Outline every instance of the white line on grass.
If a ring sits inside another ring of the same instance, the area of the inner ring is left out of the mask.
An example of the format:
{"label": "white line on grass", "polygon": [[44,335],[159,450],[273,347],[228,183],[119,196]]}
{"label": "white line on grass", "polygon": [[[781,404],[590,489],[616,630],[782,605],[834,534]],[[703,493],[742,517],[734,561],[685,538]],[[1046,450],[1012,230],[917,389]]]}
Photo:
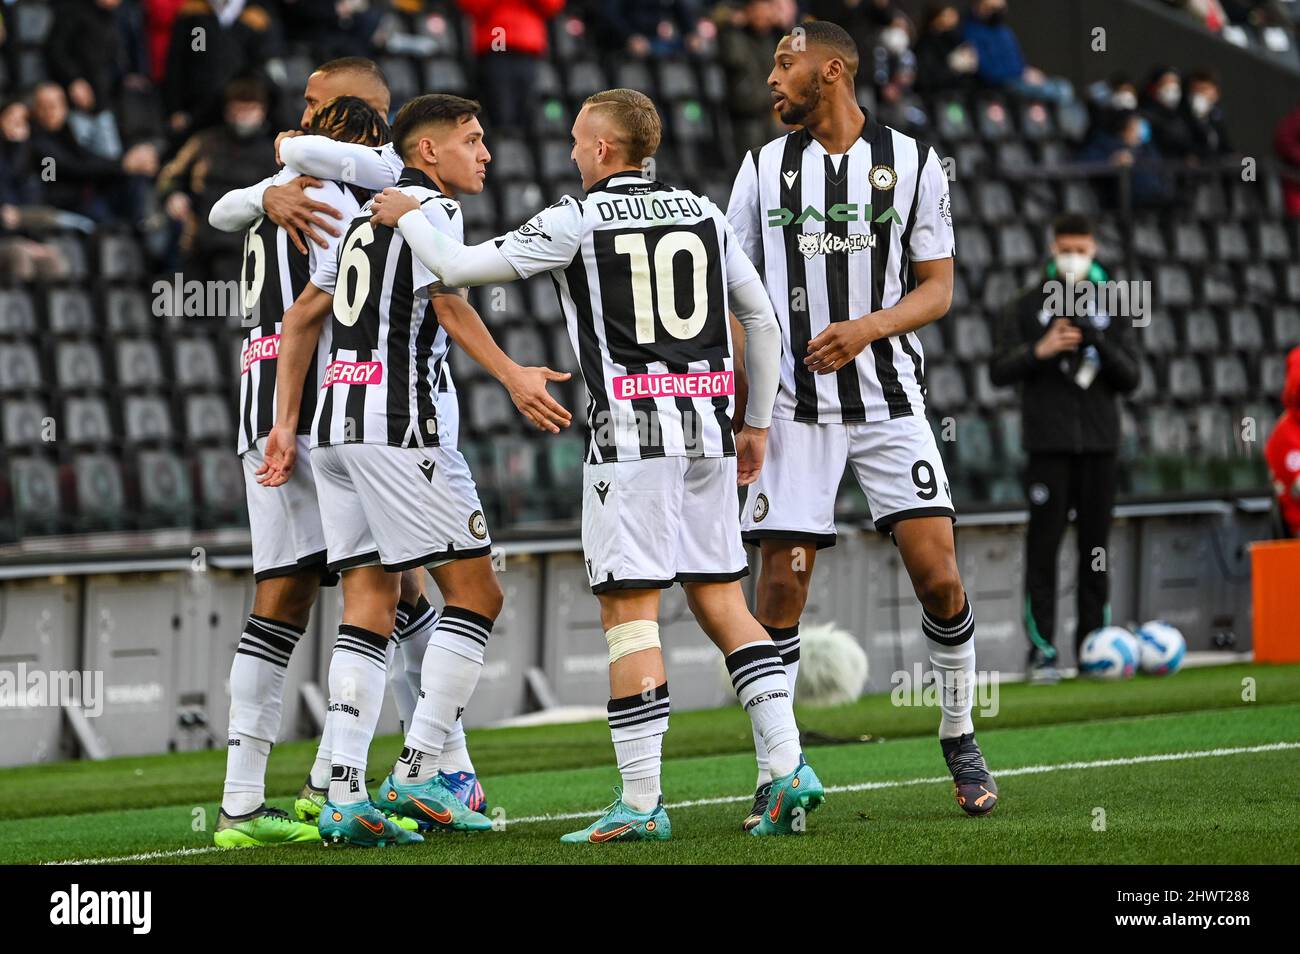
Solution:
{"label": "white line on grass", "polygon": [[[1279,742],[1252,746],[1221,748],[1108,759],[1027,766],[995,771],[995,777],[1001,779],[1017,776],[1076,770],[1085,770],[1222,757],[1237,755],[1300,749],[1300,742]],[[205,854],[227,850],[213,846],[157,851],[122,856],[46,862],[51,865],[95,865],[157,860]],[[951,782],[951,776],[934,776],[899,780],[893,780],[826,786],[827,793],[856,792]],[[576,820],[600,817],[601,811],[547,814],[505,819],[507,825]],[[751,795],[702,798],[672,803],[665,806],[668,810],[746,802],[751,800]]]}

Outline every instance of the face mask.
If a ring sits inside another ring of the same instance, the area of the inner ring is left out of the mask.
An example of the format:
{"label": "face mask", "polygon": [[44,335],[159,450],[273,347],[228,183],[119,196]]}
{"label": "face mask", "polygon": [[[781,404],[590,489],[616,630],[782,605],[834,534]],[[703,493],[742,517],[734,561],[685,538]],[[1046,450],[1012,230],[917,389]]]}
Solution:
{"label": "face mask", "polygon": [[908,49],[909,39],[907,32],[902,28],[890,26],[882,30],[879,35],[879,40],[882,46],[894,55],[900,55]]}
{"label": "face mask", "polygon": [[1114,93],[1111,98],[1111,106],[1116,109],[1121,110],[1131,110],[1137,108],[1137,98],[1132,92],[1126,91]]}
{"label": "face mask", "polygon": [[260,121],[252,122],[244,120],[242,121],[233,121],[229,123],[230,129],[237,138],[246,139],[256,134],[261,128],[262,124]]}
{"label": "face mask", "polygon": [[1213,109],[1213,103],[1210,98],[1205,94],[1198,93],[1193,95],[1190,99],[1190,106],[1193,113],[1197,118],[1204,118]]}
{"label": "face mask", "polygon": [[1055,256],[1055,260],[1058,276],[1071,283],[1079,282],[1086,279],[1092,264],[1092,257],[1081,253],[1060,253]]}
{"label": "face mask", "polygon": [[1169,109],[1175,108],[1179,103],[1181,99],[1181,90],[1177,84],[1167,84],[1158,90],[1156,98],[1163,106]]}

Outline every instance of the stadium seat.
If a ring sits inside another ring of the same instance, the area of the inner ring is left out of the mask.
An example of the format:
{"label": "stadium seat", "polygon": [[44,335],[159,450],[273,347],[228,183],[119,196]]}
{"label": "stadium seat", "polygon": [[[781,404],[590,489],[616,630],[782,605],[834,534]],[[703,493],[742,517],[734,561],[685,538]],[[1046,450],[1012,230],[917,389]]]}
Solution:
{"label": "stadium seat", "polygon": [[929,405],[938,410],[946,411],[960,409],[967,403],[968,397],[965,381],[960,369],[955,365],[946,363],[930,364],[926,370],[927,397]]}
{"label": "stadium seat", "polygon": [[1200,367],[1194,358],[1180,357],[1170,360],[1168,368],[1167,394],[1173,399],[1190,401],[1204,397],[1204,386]]}
{"label": "stadium seat", "polygon": [[130,389],[156,388],[164,386],[165,381],[161,358],[158,348],[154,341],[147,339],[121,339],[116,342],[115,353],[116,382],[119,387]]}
{"label": "stadium seat", "polygon": [[1221,183],[1212,179],[1206,179],[1189,185],[1191,214],[1198,220],[1209,222],[1218,222],[1226,217],[1228,213],[1226,197]]}
{"label": "stadium seat", "polygon": [[100,237],[98,247],[98,273],[102,279],[110,281],[127,281],[134,282],[140,280],[145,274],[144,262],[139,240],[132,236],[109,233]]}
{"label": "stadium seat", "polygon": [[61,391],[75,391],[101,388],[104,383],[103,367],[99,351],[92,343],[85,341],[61,341],[55,345],[55,355],[56,384]]}
{"label": "stadium seat", "polygon": [[115,287],[106,292],[104,302],[104,312],[107,318],[108,331],[115,334],[141,332],[145,332],[156,328],[156,320],[151,312],[150,305],[143,291],[137,288]]}
{"label": "stadium seat", "polygon": [[404,103],[421,92],[420,81],[413,60],[398,56],[379,57],[378,64],[387,79],[393,104]]}
{"label": "stadium seat", "polygon": [[1273,346],[1281,352],[1300,345],[1300,309],[1290,306],[1282,306],[1272,310],[1272,320],[1271,335]]}
{"label": "stadium seat", "polygon": [[221,373],[215,345],[209,338],[187,337],[176,337],[172,342],[173,383],[183,389],[213,387],[226,383],[225,376]]}
{"label": "stadium seat", "polygon": [[697,99],[674,101],[669,111],[669,127],[676,142],[693,148],[713,139],[712,128],[707,115]]}
{"label": "stadium seat", "polygon": [[589,96],[608,87],[604,71],[594,60],[580,60],[567,64],[562,91],[571,102],[580,103]]}
{"label": "stadium seat", "polygon": [[43,439],[48,412],[44,403],[33,399],[6,400],[3,404],[3,446],[10,449],[32,449],[39,446]]}
{"label": "stadium seat", "polygon": [[54,5],[45,3],[25,3],[12,8],[16,19],[14,32],[16,41],[26,46],[36,47],[44,44],[51,28],[53,20]]}
{"label": "stadium seat", "polygon": [[[549,352],[552,357],[551,367],[558,371],[570,371],[576,378],[579,374],[576,356],[574,352],[566,326],[562,325],[555,325],[550,328],[549,343]],[[570,408],[571,412],[577,413],[577,409]]]}
{"label": "stadium seat", "polygon": [[17,336],[30,335],[36,332],[35,312],[31,298],[27,291],[21,288],[0,290],[0,336]]}
{"label": "stadium seat", "polygon": [[725,71],[719,63],[713,62],[703,62],[701,66],[701,87],[700,92],[703,98],[715,109],[726,102],[728,91]]}
{"label": "stadium seat", "polygon": [[1085,180],[1068,180],[1063,184],[1062,201],[1063,208],[1086,215],[1094,219],[1098,218],[1099,206],[1096,192],[1092,184]]}
{"label": "stadium seat", "polygon": [[534,320],[549,324],[556,323],[563,324],[564,319],[553,283],[547,276],[538,276],[524,282],[528,301],[528,312]]}
{"label": "stadium seat", "polygon": [[946,325],[950,319],[946,318],[923,326],[914,333],[921,343],[923,356],[926,366],[933,361],[943,359],[946,350],[943,329],[940,325]]}
{"label": "stadium seat", "polygon": [[189,479],[182,461],[174,452],[159,449],[140,451],[136,456],[135,478],[138,484],[140,509],[146,524],[157,526],[172,526],[189,524],[192,515],[193,497]]}
{"label": "stadium seat", "polygon": [[1186,269],[1179,265],[1165,264],[1157,267],[1155,273],[1155,292],[1156,302],[1163,307],[1185,307],[1193,304],[1194,294],[1191,281]]}
{"label": "stadium seat", "polygon": [[1233,272],[1225,265],[1212,264],[1205,269],[1202,274],[1202,297],[1205,303],[1212,305],[1228,305],[1236,303],[1239,297],[1239,293],[1233,279]]}
{"label": "stadium seat", "polygon": [[1204,405],[1194,409],[1193,416],[1199,453],[1208,458],[1223,458],[1231,456],[1236,452],[1235,423],[1229,411],[1221,405]]}
{"label": "stadium seat", "polygon": [[982,222],[989,225],[996,225],[1015,221],[1017,213],[1010,189],[1007,183],[999,181],[991,181],[977,184],[974,193],[977,214]]}
{"label": "stadium seat", "polygon": [[1186,351],[1196,354],[1206,354],[1216,352],[1221,348],[1221,342],[1218,325],[1212,313],[1205,309],[1195,309],[1186,313],[1184,319]]}
{"label": "stadium seat", "polygon": [[1214,396],[1227,400],[1244,398],[1249,394],[1249,388],[1245,368],[1240,358],[1234,355],[1220,355],[1213,359],[1211,376]]}
{"label": "stadium seat", "polygon": [[47,298],[47,311],[50,331],[58,335],[79,335],[90,334],[98,330],[92,303],[87,293],[79,289],[56,288],[49,291]]}
{"label": "stadium seat", "polygon": [[1058,129],[1065,138],[1075,143],[1081,143],[1088,134],[1090,120],[1086,106],[1082,101],[1076,100],[1066,103],[1062,103],[1057,106],[1056,120]]}
{"label": "stadium seat", "polygon": [[1168,257],[1168,246],[1163,233],[1157,221],[1145,218],[1135,222],[1131,235],[1131,242],[1134,254],[1142,258],[1158,261],[1163,260]]}
{"label": "stadium seat", "polygon": [[696,75],[688,63],[678,60],[660,60],[657,65],[659,96],[666,101],[673,101],[685,99],[696,100],[701,99],[701,91]]}
{"label": "stadium seat", "polygon": [[1004,270],[990,272],[986,277],[982,294],[982,306],[987,313],[994,314],[998,313],[1023,287],[1017,275],[1013,272]]}
{"label": "stadium seat", "polygon": [[1040,102],[1030,102],[1021,105],[1019,127],[1024,138],[1031,141],[1038,141],[1051,138],[1056,134],[1055,123],[1051,112],[1046,105]]}
{"label": "stadium seat", "polygon": [[1272,301],[1277,299],[1278,293],[1278,287],[1276,277],[1272,268],[1264,263],[1247,264],[1241,274],[1243,290],[1247,297],[1255,300]]}
{"label": "stadium seat", "polygon": [[15,520],[20,534],[50,532],[57,530],[61,525],[62,507],[57,465],[43,457],[13,457],[9,463],[9,481]]}
{"label": "stadium seat", "polygon": [[546,206],[545,193],[541,184],[533,181],[515,181],[506,184],[502,194],[502,216],[512,229],[536,214]]}
{"label": "stadium seat", "polygon": [[1014,222],[998,228],[999,259],[1004,265],[1017,266],[1029,265],[1038,261],[1040,256],[1037,244],[1026,226]]}
{"label": "stadium seat", "polygon": [[1175,225],[1172,238],[1174,256],[1178,261],[1190,264],[1198,264],[1206,261],[1210,257],[1204,233],[1195,222],[1180,222]]}
{"label": "stadium seat", "polygon": [[1188,418],[1184,409],[1164,406],[1152,406],[1146,409],[1148,445],[1151,452],[1163,456],[1177,456],[1186,455],[1191,449],[1191,436]]}
{"label": "stadium seat", "polygon": [[478,195],[461,197],[461,211],[465,229],[485,228],[491,231],[496,231],[497,216],[495,208],[494,193],[486,192]]}
{"label": "stadium seat", "polygon": [[83,530],[114,529],[124,525],[128,509],[120,464],[116,458],[107,453],[78,454],[72,462],[74,509]]}
{"label": "stadium seat", "polygon": [[525,318],[528,314],[523,290],[518,283],[478,286],[471,292],[472,302],[490,328],[499,329],[509,320]]}
{"label": "stadium seat", "polygon": [[1153,315],[1147,325],[1139,329],[1138,336],[1143,351],[1151,355],[1162,356],[1172,355],[1179,350],[1179,343],[1175,327],[1176,323],[1171,315],[1163,313]]}
{"label": "stadium seat", "polygon": [[986,141],[995,142],[1009,138],[1014,132],[1011,116],[1006,104],[996,97],[980,101],[976,108],[976,125],[979,136]]}
{"label": "stadium seat", "polygon": [[513,429],[517,413],[506,391],[494,381],[472,382],[461,390],[461,401],[462,413],[467,413],[475,435],[486,435],[505,432]]}
{"label": "stadium seat", "polygon": [[10,395],[42,388],[43,380],[39,361],[34,347],[25,341],[7,344],[0,344],[0,394]]}
{"label": "stadium seat", "polygon": [[126,440],[133,444],[151,443],[170,440],[172,436],[171,416],[166,402],[163,398],[152,395],[148,396],[134,395],[125,398],[123,404],[123,412]]}
{"label": "stadium seat", "polygon": [[187,438],[193,443],[222,442],[228,440],[234,430],[229,404],[224,398],[214,394],[197,394],[186,397],[184,406]]}
{"label": "stadium seat", "polygon": [[509,182],[521,179],[532,180],[536,175],[536,166],[532,152],[525,140],[509,135],[493,138],[490,149],[492,156],[490,170],[494,179]]}
{"label": "stadium seat", "polygon": [[1250,246],[1245,229],[1240,223],[1232,222],[1221,222],[1212,230],[1216,240],[1218,260],[1226,262],[1240,262],[1249,260],[1251,256]]}
{"label": "stadium seat", "polygon": [[540,171],[542,178],[548,181],[561,181],[571,185],[576,170],[570,155],[571,149],[565,142],[547,141],[542,144],[540,154]]}
{"label": "stadium seat", "polygon": [[463,67],[455,58],[433,58],[425,62],[424,73],[424,88],[430,90],[458,95],[464,95],[468,89],[468,85]]}
{"label": "stadium seat", "polygon": [[201,448],[195,455],[196,467],[197,496],[201,506],[200,525],[222,525],[239,518],[246,522],[247,499],[242,467],[239,459],[225,448]]}
{"label": "stadium seat", "polygon": [[502,348],[518,363],[525,366],[536,366],[549,365],[545,340],[536,327],[525,325],[517,325],[504,332]]}
{"label": "stadium seat", "polygon": [[979,413],[959,413],[955,417],[955,439],[946,447],[951,447],[953,462],[960,472],[979,475],[989,474],[996,470],[998,463],[991,430],[987,421]]}
{"label": "stadium seat", "polygon": [[113,428],[107,401],[101,396],[68,397],[64,403],[64,415],[62,424],[66,437],[74,447],[113,444],[117,438]]}
{"label": "stadium seat", "polygon": [[65,233],[46,238],[46,243],[55,246],[68,263],[67,281],[75,285],[83,283],[89,278],[89,269],[85,247],[86,239],[79,234]]}
{"label": "stadium seat", "polygon": [[991,355],[993,350],[992,335],[988,323],[982,315],[974,314],[951,315],[946,319],[948,323],[948,333],[954,344],[953,353],[964,361],[975,363],[981,363]]}
{"label": "stadium seat", "polygon": [[1262,350],[1264,346],[1264,338],[1258,315],[1253,308],[1247,305],[1241,305],[1230,310],[1228,316],[1228,347],[1236,351],[1254,352]]}
{"label": "stadium seat", "polygon": [[935,120],[935,129],[938,136],[945,141],[958,142],[972,138],[974,130],[968,108],[961,99],[953,98],[937,102],[932,112]]}
{"label": "stadium seat", "polygon": [[1286,230],[1280,222],[1272,221],[1260,221],[1255,224],[1255,232],[1254,243],[1259,258],[1270,261],[1285,261],[1291,257],[1291,249]]}

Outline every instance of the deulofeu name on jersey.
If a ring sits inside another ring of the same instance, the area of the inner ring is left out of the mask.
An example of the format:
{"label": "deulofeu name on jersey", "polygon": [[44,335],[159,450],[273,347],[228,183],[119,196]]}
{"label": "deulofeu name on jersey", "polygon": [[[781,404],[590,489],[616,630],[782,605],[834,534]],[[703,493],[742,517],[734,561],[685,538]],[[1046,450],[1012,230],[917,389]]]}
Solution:
{"label": "deulofeu name on jersey", "polygon": [[871,203],[836,203],[824,212],[813,205],[808,205],[799,213],[783,207],[766,210],[767,222],[768,227],[783,227],[790,224],[801,225],[809,221],[855,222],[859,221],[876,223],[891,222],[901,226],[901,217],[895,207],[891,206],[876,216]]}
{"label": "deulofeu name on jersey", "polygon": [[702,206],[689,194],[680,194],[669,198],[641,196],[629,196],[598,200],[595,206],[603,222],[621,221],[668,222],[690,217],[703,217]]}

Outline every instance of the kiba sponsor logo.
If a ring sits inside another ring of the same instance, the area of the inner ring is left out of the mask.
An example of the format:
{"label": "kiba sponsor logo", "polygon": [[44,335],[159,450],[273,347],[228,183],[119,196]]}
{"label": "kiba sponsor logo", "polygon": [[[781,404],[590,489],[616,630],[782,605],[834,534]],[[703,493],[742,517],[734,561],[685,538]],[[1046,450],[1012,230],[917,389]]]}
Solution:
{"label": "kiba sponsor logo", "polygon": [[338,383],[346,384],[377,385],[383,382],[383,365],[377,361],[358,362],[348,361],[333,361],[326,369],[321,387],[326,388]]}
{"label": "kiba sponsor logo", "polygon": [[241,356],[241,374],[246,373],[253,364],[263,360],[272,360],[277,358],[280,344],[280,335],[277,333],[263,336],[245,343]]}
{"label": "kiba sponsor logo", "polygon": [[51,896],[50,923],[61,926],[80,926],[121,925],[130,926],[134,934],[149,934],[151,929],[151,891],[106,891],[82,890],[74,882],[67,891],[56,891]]}
{"label": "kiba sponsor logo", "polygon": [[667,397],[711,397],[731,395],[735,393],[733,372],[729,371],[710,372],[643,374],[620,376],[613,379],[613,391],[616,398],[622,400]]}

